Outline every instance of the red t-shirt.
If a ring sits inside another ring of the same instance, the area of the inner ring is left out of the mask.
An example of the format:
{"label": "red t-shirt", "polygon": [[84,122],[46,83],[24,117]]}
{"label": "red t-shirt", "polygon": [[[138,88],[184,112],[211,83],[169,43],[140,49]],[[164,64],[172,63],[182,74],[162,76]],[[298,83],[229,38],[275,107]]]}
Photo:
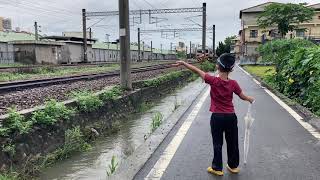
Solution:
{"label": "red t-shirt", "polygon": [[219,77],[210,76],[207,72],[204,78],[205,82],[211,86],[211,90],[210,94],[211,98],[211,104],[210,111],[214,113],[234,113],[234,106],[232,101],[233,99],[233,93],[240,95],[242,91],[240,87],[237,82],[238,81],[232,80],[226,80],[228,81],[223,80]]}

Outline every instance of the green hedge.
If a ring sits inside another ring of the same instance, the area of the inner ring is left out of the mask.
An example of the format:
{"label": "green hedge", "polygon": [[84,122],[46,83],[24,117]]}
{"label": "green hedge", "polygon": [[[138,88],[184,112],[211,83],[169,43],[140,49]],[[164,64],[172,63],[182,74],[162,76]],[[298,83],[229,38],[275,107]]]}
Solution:
{"label": "green hedge", "polygon": [[298,102],[312,110],[312,111],[318,115],[320,115],[320,96],[319,92],[320,88],[320,47],[306,40],[293,39],[291,40],[279,40],[268,43],[260,47],[259,50],[261,54],[264,61],[272,62],[276,64],[276,74],[272,77],[267,80],[281,92],[292,98],[296,99]]}

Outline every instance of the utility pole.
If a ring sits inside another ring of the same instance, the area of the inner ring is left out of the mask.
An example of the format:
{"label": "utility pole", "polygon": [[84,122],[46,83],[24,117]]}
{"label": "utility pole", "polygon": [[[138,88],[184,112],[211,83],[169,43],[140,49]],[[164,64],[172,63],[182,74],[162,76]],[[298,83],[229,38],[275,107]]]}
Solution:
{"label": "utility pole", "polygon": [[37,40],[39,40],[38,30],[38,26],[37,22],[34,22],[35,34],[35,40],[39,41]]}
{"label": "utility pole", "polygon": [[87,53],[87,41],[86,26],[86,9],[82,9],[82,13],[83,29],[83,62],[86,63],[88,62]]}
{"label": "utility pole", "polygon": [[151,62],[153,59],[153,44],[151,40]]}
{"label": "utility pole", "polygon": [[160,47],[161,50],[161,55],[162,53],[162,46],[164,45],[160,44],[161,49]]}
{"label": "utility pole", "polygon": [[140,28],[138,28],[138,62],[142,61],[141,60],[141,54],[140,45],[141,47],[140,43],[141,39],[140,41]]}
{"label": "utility pole", "polygon": [[202,17],[203,15],[202,19],[203,17],[202,28],[202,52],[205,53],[206,47],[206,3],[203,3],[203,13]]}
{"label": "utility pole", "polygon": [[173,53],[172,50],[173,43],[171,41],[170,46],[170,53],[172,54]]}
{"label": "utility pole", "polygon": [[188,59],[188,46],[186,46],[186,59]]}
{"label": "utility pole", "polygon": [[212,53],[213,51],[213,55],[214,57],[216,53],[215,52],[215,25],[213,25],[213,40],[212,38],[213,42],[213,48]]}
{"label": "utility pole", "polygon": [[119,19],[120,49],[120,66],[121,64],[120,72],[121,86],[127,89],[132,89],[131,72],[131,67],[130,46],[130,36],[129,15],[129,4],[128,0],[119,0]]}
{"label": "utility pole", "polygon": [[191,60],[192,56],[191,58],[192,54],[192,42],[190,40],[190,48],[189,46],[190,50],[190,53],[189,51],[190,57],[189,57]]}
{"label": "utility pole", "polygon": [[144,40],[142,43],[142,52],[143,56],[142,54],[142,60],[144,60]]}
{"label": "utility pole", "polygon": [[89,28],[89,38],[91,41],[92,37],[92,30],[93,29]]}

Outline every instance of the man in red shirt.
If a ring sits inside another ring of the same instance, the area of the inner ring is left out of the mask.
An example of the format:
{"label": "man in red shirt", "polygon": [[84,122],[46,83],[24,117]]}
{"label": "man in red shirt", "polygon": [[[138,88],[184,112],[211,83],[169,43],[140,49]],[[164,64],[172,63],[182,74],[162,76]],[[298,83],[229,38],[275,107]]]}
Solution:
{"label": "man in red shirt", "polygon": [[214,156],[212,163],[212,166],[207,169],[208,172],[217,175],[222,176],[223,174],[222,150],[223,140],[223,133],[225,133],[225,137],[227,145],[227,150],[228,162],[227,169],[232,173],[237,173],[240,171],[238,167],[239,165],[238,132],[237,121],[237,117],[235,113],[233,102],[233,92],[237,95],[243,100],[253,103],[254,97],[246,96],[236,81],[229,78],[229,75],[232,71],[235,64],[235,59],[233,55],[226,53],[218,58],[216,67],[218,70],[218,76],[212,76],[208,73],[204,72],[196,67],[183,61],[177,61],[176,66],[183,65],[192,71],[200,75],[205,82],[211,86],[211,90],[210,94],[211,98],[211,103],[210,110],[212,113],[210,124],[213,142]]}

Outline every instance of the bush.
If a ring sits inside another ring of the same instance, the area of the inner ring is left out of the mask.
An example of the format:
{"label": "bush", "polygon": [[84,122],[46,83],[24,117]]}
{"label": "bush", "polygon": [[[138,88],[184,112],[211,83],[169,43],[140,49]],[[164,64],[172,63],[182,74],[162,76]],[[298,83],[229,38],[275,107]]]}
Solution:
{"label": "bush", "polygon": [[98,96],[95,95],[91,92],[85,91],[81,91],[83,92],[79,92],[73,93],[73,95],[76,99],[78,104],[78,107],[80,111],[89,112],[96,110],[103,105],[102,99],[101,101]]}
{"label": "bush", "polygon": [[47,102],[46,101],[45,107],[43,110],[39,110],[34,112],[32,116],[32,121],[35,123],[48,125],[52,125],[58,121],[59,120],[68,120],[73,113],[74,115],[74,110],[70,109],[69,109],[62,103],[60,103],[55,100],[51,100]]}
{"label": "bush", "polygon": [[215,71],[215,64],[212,62],[208,60],[204,61],[204,62],[200,64],[200,69],[206,72]]}
{"label": "bush", "polygon": [[110,90],[103,92],[100,96],[103,101],[110,100],[114,100],[118,97],[121,96],[124,91],[123,88],[120,87],[120,86],[116,86],[114,87]]}
{"label": "bush", "polygon": [[10,108],[9,111],[9,116],[3,123],[1,128],[0,126],[0,136],[8,136],[10,133],[18,131],[21,135],[22,134],[28,133],[31,128],[33,124],[33,122],[31,121],[26,121],[24,117],[17,112],[16,109],[12,108]]}
{"label": "bush", "polygon": [[267,81],[270,83],[281,92],[292,98],[296,99],[300,103],[309,108],[318,115],[320,115],[320,98],[319,94],[320,84],[320,47],[308,41],[304,40],[294,39],[289,40],[279,40],[265,44],[259,48],[261,54],[264,61],[273,61],[276,65],[276,73],[273,78],[267,78]]}
{"label": "bush", "polygon": [[170,81],[174,79],[176,79],[182,76],[183,74],[184,76],[184,71],[180,71],[176,72],[172,72],[168,74],[152,79],[148,80],[145,81],[144,84],[145,87],[157,87],[163,83],[164,82]]}
{"label": "bush", "polygon": [[91,145],[86,142],[83,134],[81,131],[79,126],[78,126],[68,130],[65,133],[65,142],[63,147],[61,148],[60,148],[51,154],[47,155],[47,156],[43,164],[45,165],[43,166],[47,166],[57,161],[65,159],[71,156],[71,154],[78,152],[81,152],[90,150],[92,148]]}

